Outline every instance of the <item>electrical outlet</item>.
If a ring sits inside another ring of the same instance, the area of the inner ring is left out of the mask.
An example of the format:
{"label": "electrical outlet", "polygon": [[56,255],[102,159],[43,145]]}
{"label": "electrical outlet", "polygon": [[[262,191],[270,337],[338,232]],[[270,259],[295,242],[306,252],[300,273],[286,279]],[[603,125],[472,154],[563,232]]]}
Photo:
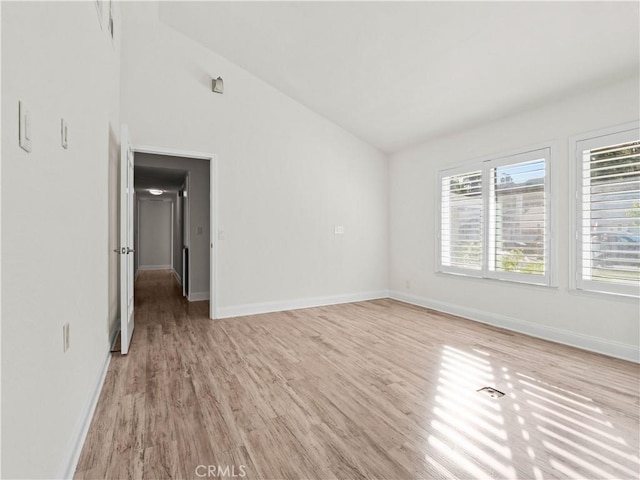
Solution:
{"label": "electrical outlet", "polygon": [[65,352],[69,349],[70,343],[70,326],[68,322],[63,325],[63,352]]}

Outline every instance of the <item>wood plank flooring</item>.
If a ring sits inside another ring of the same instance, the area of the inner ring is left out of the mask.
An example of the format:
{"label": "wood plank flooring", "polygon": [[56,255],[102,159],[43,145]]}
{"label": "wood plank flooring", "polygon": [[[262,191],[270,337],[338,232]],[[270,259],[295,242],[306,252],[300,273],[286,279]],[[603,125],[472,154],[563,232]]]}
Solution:
{"label": "wood plank flooring", "polygon": [[[207,319],[208,302],[184,302],[170,272],[142,272],[136,285],[136,327],[130,354],[114,354],[76,473],[76,479],[247,478],[251,479],[474,478],[596,478],[639,479],[639,366],[389,300],[373,301],[213,321]],[[487,385],[506,393],[496,400],[475,391]]]}

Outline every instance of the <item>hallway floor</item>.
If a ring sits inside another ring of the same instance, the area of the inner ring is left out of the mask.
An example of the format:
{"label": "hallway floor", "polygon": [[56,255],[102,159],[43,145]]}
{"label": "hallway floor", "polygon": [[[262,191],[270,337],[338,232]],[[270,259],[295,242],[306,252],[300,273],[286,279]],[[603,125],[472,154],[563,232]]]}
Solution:
{"label": "hallway floor", "polygon": [[[255,478],[281,479],[310,478],[638,478],[640,471],[638,455],[639,366],[390,300],[380,300],[221,320],[208,320],[208,302],[187,303],[170,272],[149,270],[140,274],[136,287],[136,326],[130,354],[114,354],[76,473],[76,479]],[[476,391],[488,385],[506,394],[496,399]]]}

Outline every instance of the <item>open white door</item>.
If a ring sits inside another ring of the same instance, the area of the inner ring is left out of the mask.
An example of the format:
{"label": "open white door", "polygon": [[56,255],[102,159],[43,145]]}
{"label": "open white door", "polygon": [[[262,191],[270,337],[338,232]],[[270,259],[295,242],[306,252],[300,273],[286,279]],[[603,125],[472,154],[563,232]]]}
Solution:
{"label": "open white door", "polygon": [[130,142],[128,129],[127,125],[122,125],[121,132],[120,186],[120,294],[121,316],[121,353],[127,355],[134,328],[134,275],[133,222],[134,170],[134,157]]}

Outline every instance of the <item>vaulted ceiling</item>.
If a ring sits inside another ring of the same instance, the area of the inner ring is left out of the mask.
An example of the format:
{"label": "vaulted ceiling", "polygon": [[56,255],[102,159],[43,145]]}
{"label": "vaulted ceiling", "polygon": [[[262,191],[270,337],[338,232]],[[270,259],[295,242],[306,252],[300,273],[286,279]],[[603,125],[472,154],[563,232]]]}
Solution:
{"label": "vaulted ceiling", "polygon": [[639,73],[639,3],[631,2],[302,2],[160,2],[160,20],[242,67],[284,93],[385,152],[394,152],[425,140],[464,129],[557,99],[568,94]]}

